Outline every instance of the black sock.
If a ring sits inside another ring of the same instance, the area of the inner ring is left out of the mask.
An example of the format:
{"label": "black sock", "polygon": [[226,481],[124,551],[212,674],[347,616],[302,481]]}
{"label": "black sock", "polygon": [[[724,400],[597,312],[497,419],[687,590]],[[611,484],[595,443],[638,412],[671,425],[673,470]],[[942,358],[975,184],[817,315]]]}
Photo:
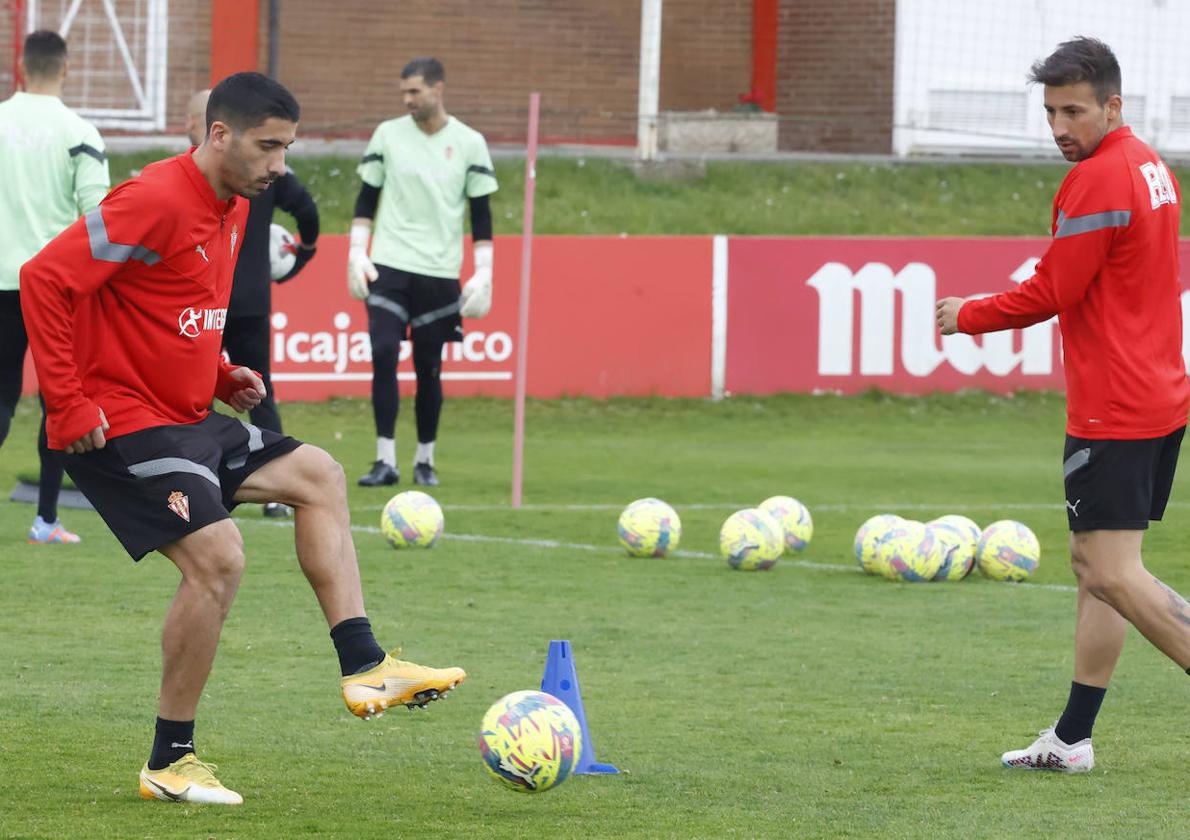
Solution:
{"label": "black sock", "polygon": [[385,652],[378,644],[373,634],[370,622],[366,617],[358,617],[344,620],[331,629],[330,634],[339,658],[342,675],[346,676],[365,670],[379,663],[385,657]]}
{"label": "black sock", "polygon": [[195,751],[193,740],[195,721],[173,721],[157,717],[156,730],[151,756],[148,762],[149,770],[161,770],[187,754]]}
{"label": "black sock", "polygon": [[1066,744],[1071,745],[1091,736],[1094,723],[1107,689],[1085,685],[1073,681],[1067,705],[1055,728],[1055,735]]}

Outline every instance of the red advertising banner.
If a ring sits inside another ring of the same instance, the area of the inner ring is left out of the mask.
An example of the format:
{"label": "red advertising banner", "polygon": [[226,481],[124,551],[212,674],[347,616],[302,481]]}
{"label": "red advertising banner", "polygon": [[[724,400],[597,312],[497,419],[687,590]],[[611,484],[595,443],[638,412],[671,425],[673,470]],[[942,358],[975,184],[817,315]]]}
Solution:
{"label": "red advertising banner", "polygon": [[[534,239],[527,393],[533,397],[642,395],[705,396],[710,392],[711,244],[710,237],[549,237]],[[371,393],[370,345],[364,304],[348,296],[345,277],[347,236],[323,236],[316,259],[293,281],[274,288],[272,351],[273,380],[279,398],[305,400]],[[513,396],[521,247],[520,236],[496,237],[493,309],[484,319],[465,321],[465,340],[446,346],[443,368],[444,389],[448,395]],[[411,346],[403,343],[397,378],[412,381]],[[463,270],[464,280],[471,273],[469,259]]]}
{"label": "red advertising banner", "polygon": [[[1057,319],[1028,328],[978,336],[939,336],[934,323],[934,303],[938,297],[995,294],[1029,278],[1050,240],[1041,238],[919,239],[731,239],[728,245],[728,289],[725,388],[727,392],[763,393],[832,390],[849,393],[875,387],[903,394],[976,387],[997,391],[1064,388]],[[1190,243],[1182,242],[1182,288],[1190,288]],[[1182,308],[1185,315],[1190,293],[1182,294]]]}

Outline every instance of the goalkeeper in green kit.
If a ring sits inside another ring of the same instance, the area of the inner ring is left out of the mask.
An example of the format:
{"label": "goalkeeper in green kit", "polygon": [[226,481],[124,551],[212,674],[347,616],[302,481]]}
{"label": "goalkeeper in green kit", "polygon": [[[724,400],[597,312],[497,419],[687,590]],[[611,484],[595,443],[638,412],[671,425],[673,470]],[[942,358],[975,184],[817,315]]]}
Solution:
{"label": "goalkeeper in green kit", "polygon": [[[23,384],[23,365],[28,341],[20,304],[19,273],[21,266],[76,219],[94,209],[110,189],[110,176],[103,141],[95,128],[68,109],[61,99],[67,68],[67,48],[63,39],[53,31],[36,31],[25,38],[21,64],[27,88],[0,104],[0,245],[0,446],[7,436]],[[38,512],[27,536],[30,544],[79,543],[79,537],[67,531],[58,520],[57,505],[64,469],[47,447],[44,408],[38,442],[40,464]]]}
{"label": "goalkeeper in green kit", "polygon": [[[418,440],[412,480],[419,485],[438,485],[433,453],[442,405],[441,367],[444,343],[463,340],[462,319],[486,316],[491,304],[493,248],[489,195],[498,188],[484,136],[447,114],[443,105],[444,68],[436,58],[418,58],[410,62],[401,73],[401,93],[408,115],[378,125],[357,170],[363,182],[354,213],[347,270],[349,291],[355,298],[366,301],[373,366],[372,399],[377,438],[376,459],[370,472],[358,480],[361,486],[386,486],[399,482],[394,440],[399,398],[396,373],[400,343],[409,331],[417,383],[415,410]],[[463,214],[469,206],[475,271],[460,291],[459,276],[463,258]]]}

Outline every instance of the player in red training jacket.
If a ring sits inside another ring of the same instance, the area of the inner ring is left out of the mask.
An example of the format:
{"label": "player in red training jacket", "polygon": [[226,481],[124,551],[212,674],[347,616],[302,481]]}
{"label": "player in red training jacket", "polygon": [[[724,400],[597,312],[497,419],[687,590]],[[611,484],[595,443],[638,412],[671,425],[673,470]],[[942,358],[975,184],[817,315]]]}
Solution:
{"label": "player in red training jacket", "polygon": [[1150,520],[1160,520],[1167,504],[1190,404],[1190,390],[1183,358],[1178,246],[1180,191],[1162,159],[1123,124],[1120,67],[1109,46],[1091,38],[1075,38],[1032,67],[1031,81],[1045,85],[1044,102],[1055,141],[1066,159],[1075,162],[1054,199],[1052,241],[1032,278],[1010,291],[981,300],[943,299],[936,306],[941,334],[980,333],[1027,326],[1058,316],[1064,347],[1068,411],[1064,472],[1072,564],[1078,583],[1074,677],[1067,705],[1058,722],[1028,748],[1003,754],[1004,766],[1076,772],[1093,768],[1092,727],[1119,656],[1129,621],[1154,645],[1190,674],[1190,604],[1144,568],[1141,540]]}
{"label": "player in red training jacket", "polygon": [[[239,805],[243,797],[222,785],[194,750],[194,717],[244,566],[243,541],[228,512],[241,502],[279,501],[294,507],[297,559],[323,610],[341,664],[343,700],[354,714],[366,718],[396,704],[425,705],[465,679],[460,668],[431,669],[392,658],[377,644],[365,612],[348,511],[343,470],[324,450],[207,409],[214,395],[241,413],[257,405],[265,394],[260,377],[252,370],[223,363],[219,348],[250,199],[285,173],[285,151],[295,138],[300,106],[282,85],[258,73],[238,73],[215,86],[207,107],[205,140],[193,150],[147,167],[141,176],[116,188],[98,207],[64,231],[21,269],[22,308],[46,404],[49,445],[61,453],[62,464],[135,561],[155,550],[167,556],[183,574],[162,634],[163,670],[155,738],[149,760],[139,775],[143,798]],[[258,706],[265,714],[283,703],[277,675],[261,671]]]}

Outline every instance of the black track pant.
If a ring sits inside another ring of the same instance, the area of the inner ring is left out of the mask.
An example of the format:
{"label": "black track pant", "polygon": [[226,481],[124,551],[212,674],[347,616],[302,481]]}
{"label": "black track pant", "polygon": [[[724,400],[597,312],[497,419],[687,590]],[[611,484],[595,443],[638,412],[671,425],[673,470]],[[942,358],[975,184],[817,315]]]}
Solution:
{"label": "black track pant", "polygon": [[282,433],[281,420],[274,396],[270,373],[270,342],[271,332],[269,315],[228,317],[225,325],[223,342],[232,363],[249,367],[262,375],[267,394],[260,404],[249,412],[251,422],[260,428]]}
{"label": "black track pant", "polygon": [[[19,291],[0,291],[0,447],[4,444],[9,432],[23,383],[23,367],[27,344],[27,336],[21,313]],[[44,402],[42,402],[42,414],[38,439],[38,448],[40,463],[38,514],[47,522],[57,521],[57,503],[63,477],[63,470],[57,459],[48,448],[45,424]]]}

